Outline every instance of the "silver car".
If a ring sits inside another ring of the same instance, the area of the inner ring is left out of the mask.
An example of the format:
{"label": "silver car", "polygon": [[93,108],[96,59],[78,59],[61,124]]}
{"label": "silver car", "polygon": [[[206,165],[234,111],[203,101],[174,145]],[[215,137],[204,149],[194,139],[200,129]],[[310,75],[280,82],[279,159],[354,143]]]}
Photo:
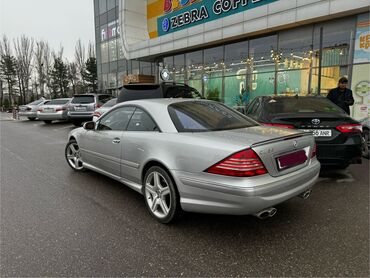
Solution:
{"label": "silver car", "polygon": [[28,119],[32,121],[36,119],[37,117],[37,111],[39,107],[43,105],[48,103],[51,100],[47,100],[43,98],[40,99],[25,105],[19,106],[19,116],[23,116],[28,118]]}
{"label": "silver car", "polygon": [[94,112],[93,117],[93,121],[97,121],[97,119],[103,115],[105,113],[111,109],[117,102],[117,98],[113,98],[107,102],[99,108],[97,108]]}
{"label": "silver car", "polygon": [[241,215],[251,214],[261,218],[271,217],[277,212],[274,206],[295,196],[308,197],[320,171],[320,164],[316,158],[315,138],[310,134],[294,130],[262,126],[238,112],[218,102],[202,100],[166,99],[151,99],[131,101],[118,104],[104,115],[96,122],[86,122],[83,127],[70,132],[65,150],[65,157],[70,167],[77,171],[88,169],[104,174],[125,184],[143,195],[147,207],[151,215],[162,223],[167,223],[175,219],[181,210],[194,212]]}
{"label": "silver car", "polygon": [[67,109],[68,105],[71,100],[71,98],[61,98],[57,99],[54,99],[49,102],[46,104],[40,106],[37,111],[37,117],[39,120],[43,120],[46,124],[50,124],[52,121],[57,120],[67,120]]}

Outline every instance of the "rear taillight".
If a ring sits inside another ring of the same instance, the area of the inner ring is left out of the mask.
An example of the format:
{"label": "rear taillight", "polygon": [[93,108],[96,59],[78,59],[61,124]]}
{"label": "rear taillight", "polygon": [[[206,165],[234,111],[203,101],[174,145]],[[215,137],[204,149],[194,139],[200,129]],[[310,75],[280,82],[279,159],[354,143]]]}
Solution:
{"label": "rear taillight", "polygon": [[362,131],[362,125],[358,124],[345,124],[336,127],[337,130],[343,133],[361,133]]}
{"label": "rear taillight", "polygon": [[255,152],[251,149],[247,149],[242,151],[241,151],[232,155],[208,168],[205,172],[222,175],[231,176],[244,177],[248,177],[260,175],[268,173],[265,167]]}
{"label": "rear taillight", "polygon": [[99,118],[102,114],[99,112],[94,112],[93,117],[98,117]]}
{"label": "rear taillight", "polygon": [[62,108],[56,108],[55,111],[57,112],[62,111]]}
{"label": "rear taillight", "polygon": [[27,111],[31,111],[33,109],[31,107],[27,107],[26,110]]}
{"label": "rear taillight", "polygon": [[311,155],[311,159],[312,158],[316,157],[317,151],[317,146],[315,142]]}
{"label": "rear taillight", "polygon": [[95,105],[95,109],[97,109],[101,107],[102,105],[98,103],[98,104]]}
{"label": "rear taillight", "polygon": [[294,125],[286,124],[270,123],[262,123],[262,125],[266,126],[270,126],[284,128],[294,129],[295,128]]}
{"label": "rear taillight", "polygon": [[43,111],[43,108],[37,108],[39,109],[36,111],[41,112]]}

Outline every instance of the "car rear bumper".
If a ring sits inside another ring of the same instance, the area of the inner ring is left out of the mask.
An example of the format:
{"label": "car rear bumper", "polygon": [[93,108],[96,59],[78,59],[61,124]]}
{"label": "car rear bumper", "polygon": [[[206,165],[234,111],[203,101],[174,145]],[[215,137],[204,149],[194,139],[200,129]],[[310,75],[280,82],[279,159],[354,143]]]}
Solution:
{"label": "car rear bumper", "polygon": [[18,114],[20,116],[34,118],[38,117],[37,116],[37,112],[35,111],[36,112],[30,111],[19,111]]}
{"label": "car rear bumper", "polygon": [[67,116],[68,119],[72,121],[88,121],[92,121],[93,117],[93,112],[86,112],[82,113],[74,112],[69,112]]}
{"label": "car rear bumper", "polygon": [[247,178],[228,177],[204,173],[198,174],[176,171],[171,171],[179,190],[180,196],[180,202],[183,210],[195,212],[223,214],[244,215],[257,213],[263,209],[276,205],[300,194],[311,188],[315,183],[319,175],[320,169],[320,164],[315,158],[308,166],[294,172],[278,177],[273,177],[268,174],[255,177]]}
{"label": "car rear bumper", "polygon": [[359,142],[346,143],[342,144],[323,144],[317,143],[317,157],[322,165],[338,165],[352,163],[361,163],[362,146],[359,138]]}
{"label": "car rear bumper", "polygon": [[37,118],[41,120],[66,120],[67,118],[67,117],[66,113],[61,112],[51,113],[42,113],[38,112],[37,114]]}

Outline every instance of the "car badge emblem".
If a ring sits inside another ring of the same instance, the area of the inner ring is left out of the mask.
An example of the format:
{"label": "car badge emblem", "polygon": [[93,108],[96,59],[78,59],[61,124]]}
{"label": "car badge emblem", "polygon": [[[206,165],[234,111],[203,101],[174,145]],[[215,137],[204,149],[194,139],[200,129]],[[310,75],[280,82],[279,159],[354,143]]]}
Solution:
{"label": "car badge emblem", "polygon": [[293,145],[296,149],[298,145],[298,141],[294,140],[293,141]]}
{"label": "car badge emblem", "polygon": [[321,119],[312,119],[311,123],[314,125],[319,125],[321,121],[319,120]]}

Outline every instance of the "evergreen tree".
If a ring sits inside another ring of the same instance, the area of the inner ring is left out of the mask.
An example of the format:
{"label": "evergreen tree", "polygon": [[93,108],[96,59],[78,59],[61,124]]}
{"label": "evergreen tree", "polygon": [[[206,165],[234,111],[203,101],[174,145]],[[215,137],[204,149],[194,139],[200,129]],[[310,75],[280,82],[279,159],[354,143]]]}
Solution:
{"label": "evergreen tree", "polygon": [[54,64],[50,74],[51,80],[51,86],[54,99],[56,97],[67,97],[67,93],[69,84],[69,79],[68,66],[64,63],[62,59],[58,57],[54,57]]}
{"label": "evergreen tree", "polygon": [[1,79],[5,81],[6,83],[9,96],[10,106],[13,106],[14,102],[13,98],[15,91],[15,86],[17,82],[17,72],[16,70],[17,64],[16,60],[14,56],[2,54],[0,60],[0,71]]}
{"label": "evergreen tree", "polygon": [[85,69],[83,72],[83,79],[84,79],[89,90],[89,91],[96,92],[97,90],[97,69],[96,58],[92,57],[89,57],[86,62],[85,65]]}

